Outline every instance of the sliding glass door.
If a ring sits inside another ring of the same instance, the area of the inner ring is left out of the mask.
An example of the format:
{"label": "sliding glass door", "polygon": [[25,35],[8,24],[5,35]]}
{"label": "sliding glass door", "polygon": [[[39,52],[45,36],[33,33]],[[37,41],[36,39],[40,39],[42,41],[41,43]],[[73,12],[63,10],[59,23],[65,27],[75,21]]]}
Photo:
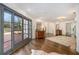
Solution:
{"label": "sliding glass door", "polygon": [[15,15],[14,18],[14,43],[16,44],[20,42],[21,40],[22,42],[22,18],[18,16]]}
{"label": "sliding glass door", "polygon": [[4,49],[3,47],[4,51],[3,49],[4,53],[11,49],[11,18],[12,14],[10,12],[6,11],[4,11]]}
{"label": "sliding glass door", "polygon": [[[21,14],[20,14],[17,12],[11,9],[4,5],[0,4],[0,54],[9,54],[13,53],[16,49],[18,49],[27,44],[31,41],[32,37],[31,33],[32,35],[32,31],[30,30],[32,30],[31,26],[32,24],[31,23],[33,22],[29,21],[31,19],[29,19]],[[31,39],[29,39],[30,36]]]}

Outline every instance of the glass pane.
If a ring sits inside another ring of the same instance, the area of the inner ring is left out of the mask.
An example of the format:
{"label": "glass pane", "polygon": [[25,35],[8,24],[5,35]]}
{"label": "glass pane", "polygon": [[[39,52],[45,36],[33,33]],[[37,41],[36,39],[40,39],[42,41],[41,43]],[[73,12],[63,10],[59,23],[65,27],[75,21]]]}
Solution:
{"label": "glass pane", "polygon": [[14,38],[15,44],[20,42],[21,40],[22,42],[22,18],[21,18],[17,16],[15,16],[14,19]]}
{"label": "glass pane", "polygon": [[28,34],[24,34],[24,39],[28,38]]}
{"label": "glass pane", "polygon": [[28,32],[31,34],[31,31]]}
{"label": "glass pane", "polygon": [[24,32],[24,39],[27,38],[28,38],[28,20],[25,20],[24,18],[24,26],[23,24],[24,30],[23,29]]}
{"label": "glass pane", "polygon": [[26,20],[24,20],[24,25],[23,26],[24,30],[27,29],[28,31],[28,21]]}
{"label": "glass pane", "polygon": [[25,33],[29,34],[28,33],[28,30],[27,28]]}
{"label": "glass pane", "polygon": [[26,23],[25,29],[28,30],[28,25]]}
{"label": "glass pane", "polygon": [[26,30],[24,30],[24,33],[26,33]]}
{"label": "glass pane", "polygon": [[33,30],[32,29],[30,25],[29,31]]}
{"label": "glass pane", "polygon": [[28,20],[24,19],[24,24],[27,24],[28,26]]}
{"label": "glass pane", "polygon": [[11,50],[11,14],[7,12],[4,12],[4,52],[7,52],[10,48]]}
{"label": "glass pane", "polygon": [[33,22],[29,21],[29,25],[32,25],[32,23]]}
{"label": "glass pane", "polygon": [[26,20],[24,18],[23,22],[24,20],[24,24],[26,24]]}
{"label": "glass pane", "polygon": [[28,30],[24,30],[24,33],[28,34]]}
{"label": "glass pane", "polygon": [[19,25],[19,29],[22,33],[22,18],[19,17],[19,22],[18,27]]}
{"label": "glass pane", "polygon": [[24,24],[23,28],[24,26],[24,30],[28,30],[28,25],[26,25]]}
{"label": "glass pane", "polygon": [[28,26],[28,21],[26,19],[26,23]]}
{"label": "glass pane", "polygon": [[31,38],[31,34],[29,34],[29,38]]}

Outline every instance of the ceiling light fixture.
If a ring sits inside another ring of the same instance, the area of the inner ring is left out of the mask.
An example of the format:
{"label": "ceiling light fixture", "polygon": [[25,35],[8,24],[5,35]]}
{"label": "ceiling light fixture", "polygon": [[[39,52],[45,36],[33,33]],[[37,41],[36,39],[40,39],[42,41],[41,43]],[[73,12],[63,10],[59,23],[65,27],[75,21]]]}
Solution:
{"label": "ceiling light fixture", "polygon": [[60,20],[67,18],[64,16],[61,16],[59,17],[56,18]]}

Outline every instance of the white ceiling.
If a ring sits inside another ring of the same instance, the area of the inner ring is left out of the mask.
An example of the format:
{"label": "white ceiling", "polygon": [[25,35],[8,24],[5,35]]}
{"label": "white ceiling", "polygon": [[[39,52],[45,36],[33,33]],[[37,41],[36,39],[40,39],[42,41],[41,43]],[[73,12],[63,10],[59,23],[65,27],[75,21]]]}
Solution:
{"label": "white ceiling", "polygon": [[74,3],[76,4],[72,3],[16,3],[15,5],[19,8],[21,9],[34,19],[39,19],[39,18],[43,20],[53,21],[57,21],[57,17],[64,16],[66,17],[66,20],[68,20],[72,18],[71,16],[70,18],[72,11],[73,13],[73,9],[74,11],[77,4],[78,6],[79,4]]}

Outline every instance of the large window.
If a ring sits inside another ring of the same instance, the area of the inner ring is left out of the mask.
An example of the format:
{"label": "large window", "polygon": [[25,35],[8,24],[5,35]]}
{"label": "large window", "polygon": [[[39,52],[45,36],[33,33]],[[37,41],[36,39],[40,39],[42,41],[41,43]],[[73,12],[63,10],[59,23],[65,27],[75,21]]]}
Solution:
{"label": "large window", "polygon": [[11,13],[10,13],[6,11],[4,13],[4,52],[5,52],[11,49],[11,15],[12,17]]}
{"label": "large window", "polygon": [[24,19],[23,30],[24,28],[23,32],[24,30],[24,36],[23,34],[24,38],[24,39],[28,38],[28,20]]}
{"label": "large window", "polygon": [[18,16],[14,16],[14,40],[15,44],[21,41],[22,41],[22,18]]}

